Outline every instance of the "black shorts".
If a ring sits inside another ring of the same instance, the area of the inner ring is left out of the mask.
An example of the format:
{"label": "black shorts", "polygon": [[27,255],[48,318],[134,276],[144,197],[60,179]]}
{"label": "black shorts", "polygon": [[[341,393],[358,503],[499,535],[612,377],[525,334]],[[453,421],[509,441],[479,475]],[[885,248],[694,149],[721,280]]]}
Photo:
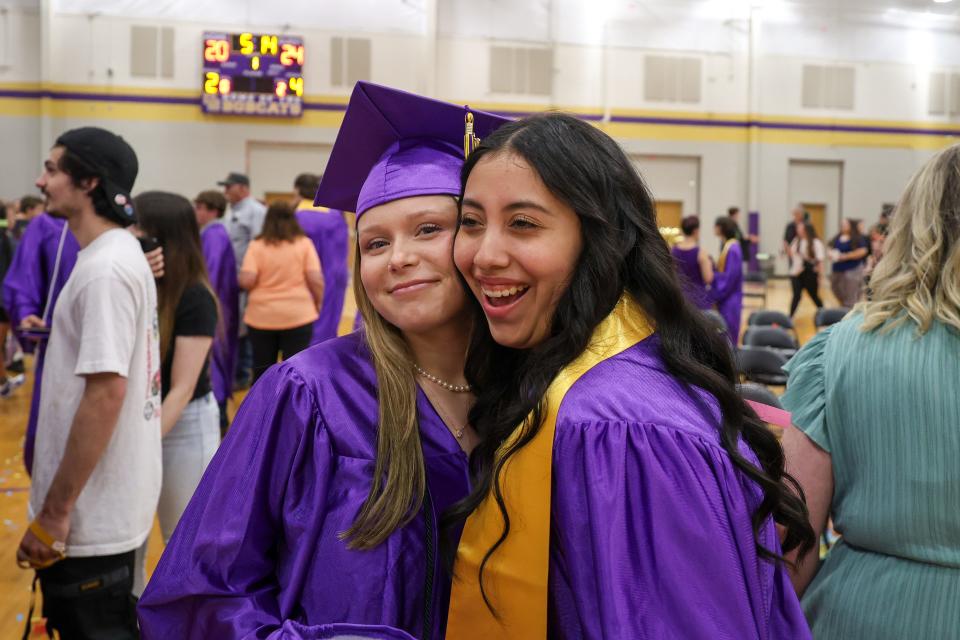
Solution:
{"label": "black shorts", "polygon": [[0,324],[10,324],[10,318],[4,307],[0,304]]}

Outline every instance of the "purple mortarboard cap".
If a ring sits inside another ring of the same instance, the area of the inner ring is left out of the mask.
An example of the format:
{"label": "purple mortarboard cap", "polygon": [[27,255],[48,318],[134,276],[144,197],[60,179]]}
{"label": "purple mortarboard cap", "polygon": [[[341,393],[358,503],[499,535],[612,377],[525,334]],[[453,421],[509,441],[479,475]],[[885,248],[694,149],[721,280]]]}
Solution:
{"label": "purple mortarboard cap", "polygon": [[353,91],[340,129],[315,199],[314,205],[354,212],[359,216],[372,207],[401,198],[428,195],[460,195],[460,172],[464,159],[465,117],[472,113],[474,133],[479,139],[489,135],[508,120],[502,117],[366,82],[358,82]]}

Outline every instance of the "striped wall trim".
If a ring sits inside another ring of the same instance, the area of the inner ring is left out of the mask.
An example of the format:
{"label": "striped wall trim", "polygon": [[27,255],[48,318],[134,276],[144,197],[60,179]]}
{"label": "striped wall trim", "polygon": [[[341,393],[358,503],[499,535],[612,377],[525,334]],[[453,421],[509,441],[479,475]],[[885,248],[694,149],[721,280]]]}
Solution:
{"label": "striped wall trim", "polygon": [[[610,123],[625,124],[705,128],[745,131],[752,129],[779,131],[851,133],[856,134],[960,137],[960,125],[926,123],[913,126],[899,123],[884,124],[862,124],[854,122],[812,122],[808,120],[800,120],[753,118],[708,118],[688,116],[673,117],[665,115],[631,115],[613,113],[610,118]],[[165,105],[200,106],[200,94],[173,95],[78,91],[72,91],[55,89],[7,88],[0,87],[0,99],[13,99],[32,100],[47,99],[66,102],[79,101]],[[305,99],[304,111],[344,112],[347,103],[330,100],[317,100]],[[494,107],[493,112],[506,117],[517,118],[544,112],[534,109],[514,110]],[[587,121],[603,122],[605,117],[594,111],[568,111]]]}

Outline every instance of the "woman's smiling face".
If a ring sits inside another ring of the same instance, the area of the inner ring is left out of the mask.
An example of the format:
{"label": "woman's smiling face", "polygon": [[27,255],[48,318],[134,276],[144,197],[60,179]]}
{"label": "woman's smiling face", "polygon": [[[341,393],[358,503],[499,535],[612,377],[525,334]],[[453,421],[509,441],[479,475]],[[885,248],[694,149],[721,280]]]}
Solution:
{"label": "woman's smiling face", "polygon": [[501,345],[518,349],[533,348],[547,337],[558,302],[568,287],[582,249],[580,221],[573,209],[552,194],[535,171],[523,158],[508,151],[489,155],[479,160],[470,173],[465,188],[461,211],[461,226],[454,245],[454,261],[484,309],[493,339]]}
{"label": "woman's smiling face", "polygon": [[362,215],[357,224],[361,282],[374,308],[389,322],[405,333],[425,334],[452,323],[463,326],[468,316],[467,299],[451,259],[453,237],[457,214],[456,201],[451,196],[421,196],[397,200],[374,207]]}

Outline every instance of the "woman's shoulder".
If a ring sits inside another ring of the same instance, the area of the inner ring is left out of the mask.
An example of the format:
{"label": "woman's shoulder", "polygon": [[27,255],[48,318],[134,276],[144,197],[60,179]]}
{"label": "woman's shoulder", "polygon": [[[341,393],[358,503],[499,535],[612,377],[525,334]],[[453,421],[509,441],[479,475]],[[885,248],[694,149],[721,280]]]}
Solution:
{"label": "woman's shoulder", "polygon": [[[376,375],[371,358],[360,333],[356,332],[345,336],[329,340],[310,347],[271,368],[255,385],[256,397],[262,402],[273,402],[275,412],[287,411],[285,398],[292,396],[298,397],[297,411],[311,410],[329,434],[337,450],[346,447],[336,445],[341,440],[346,443],[356,440],[352,435],[361,432],[375,434],[378,414]],[[352,453],[348,447],[343,451],[355,457],[365,456]],[[366,445],[367,438],[360,438]],[[365,451],[370,447],[360,447]]]}
{"label": "woman's shoulder", "polygon": [[373,363],[367,346],[360,330],[347,335],[329,340],[310,346],[279,365],[299,374],[317,384],[326,384],[332,380],[342,380],[345,375],[359,375],[366,377],[373,373]]}
{"label": "woman's shoulder", "polygon": [[583,425],[617,422],[641,425],[673,432],[682,438],[689,438],[719,447],[719,408],[715,398],[704,390],[683,383],[667,370],[660,355],[660,341],[656,333],[632,347],[595,365],[578,379],[564,396],[558,411],[558,424]]}

